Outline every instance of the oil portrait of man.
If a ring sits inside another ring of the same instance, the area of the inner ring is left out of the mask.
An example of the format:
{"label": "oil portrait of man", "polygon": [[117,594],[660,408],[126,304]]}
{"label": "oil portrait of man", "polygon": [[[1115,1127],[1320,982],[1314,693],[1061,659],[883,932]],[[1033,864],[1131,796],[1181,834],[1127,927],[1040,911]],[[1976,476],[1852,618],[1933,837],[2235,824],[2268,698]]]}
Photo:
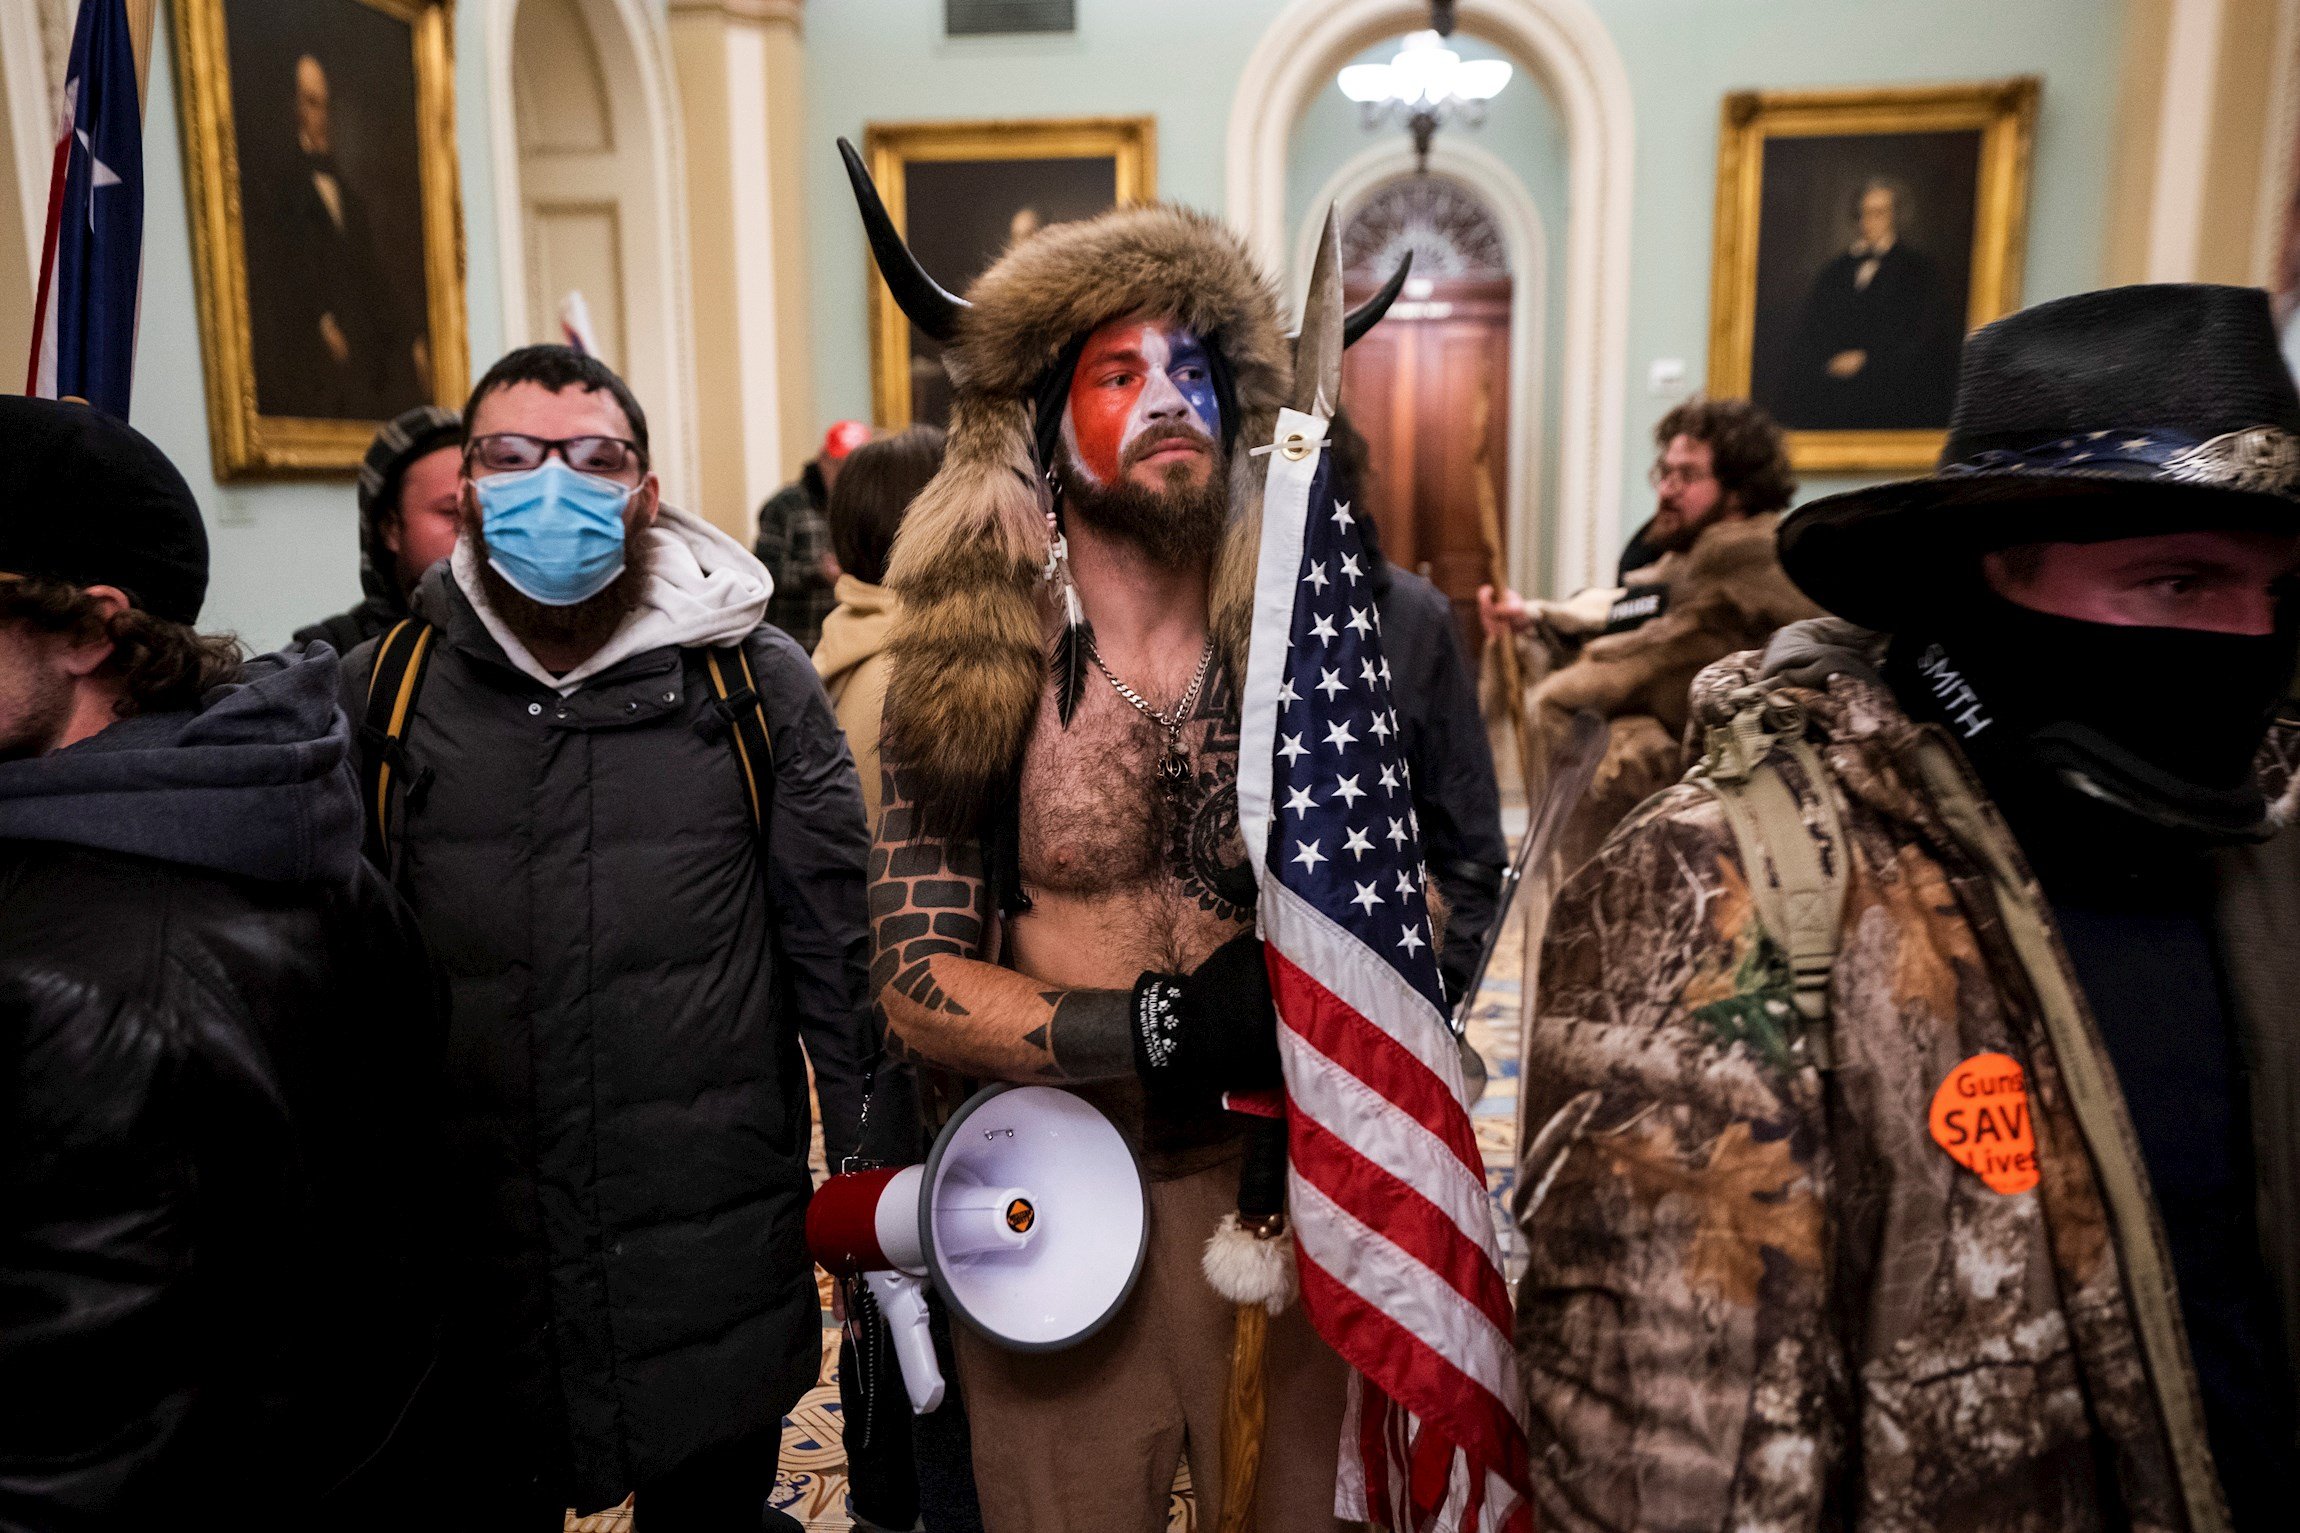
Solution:
{"label": "oil portrait of man", "polygon": [[258,0],[234,7],[230,19],[235,124],[245,225],[251,351],[259,412],[263,415],[358,421],[385,420],[432,396],[414,79],[407,24],[358,0]]}
{"label": "oil portrait of man", "polygon": [[1779,136],[1764,145],[1764,181],[1758,243],[1751,393],[1787,430],[1804,432],[1941,430],[1947,426],[1971,287],[1980,133],[1945,133]]}
{"label": "oil portrait of man", "polygon": [[1886,177],[1863,180],[1854,205],[1855,237],[1815,273],[1797,324],[1790,366],[1780,402],[1782,421],[1792,429],[1882,429],[1947,422],[1960,328],[1946,305],[1938,262],[1907,236],[1902,217],[1908,194]]}

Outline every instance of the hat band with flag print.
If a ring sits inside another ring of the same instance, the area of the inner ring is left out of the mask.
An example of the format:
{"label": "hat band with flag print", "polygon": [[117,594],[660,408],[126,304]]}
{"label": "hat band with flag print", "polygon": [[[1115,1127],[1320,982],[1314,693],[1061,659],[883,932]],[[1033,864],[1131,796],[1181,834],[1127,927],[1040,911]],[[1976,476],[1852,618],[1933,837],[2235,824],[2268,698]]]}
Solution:
{"label": "hat band with flag print", "polygon": [[1937,473],[1944,478],[1981,473],[2075,473],[2161,482],[2185,483],[2264,493],[2291,494],[2300,489],[2300,437],[2275,426],[2257,426],[2204,438],[2165,429],[2098,430],[2057,438],[2033,447],[1992,449],[1941,466]]}

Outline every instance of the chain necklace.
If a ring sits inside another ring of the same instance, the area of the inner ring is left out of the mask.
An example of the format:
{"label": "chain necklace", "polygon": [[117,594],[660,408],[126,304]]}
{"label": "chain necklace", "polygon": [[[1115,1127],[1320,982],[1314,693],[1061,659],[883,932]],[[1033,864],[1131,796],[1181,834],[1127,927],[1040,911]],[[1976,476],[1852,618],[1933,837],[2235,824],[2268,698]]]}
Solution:
{"label": "chain necklace", "polygon": [[1117,695],[1162,729],[1167,744],[1156,770],[1161,785],[1169,792],[1179,791],[1189,780],[1189,759],[1182,743],[1182,728],[1193,713],[1210,670],[1215,651],[1214,640],[1209,636],[1196,673],[1183,697],[1170,714],[1160,711],[1112,672],[1090,635],[1086,639],[1086,652]]}

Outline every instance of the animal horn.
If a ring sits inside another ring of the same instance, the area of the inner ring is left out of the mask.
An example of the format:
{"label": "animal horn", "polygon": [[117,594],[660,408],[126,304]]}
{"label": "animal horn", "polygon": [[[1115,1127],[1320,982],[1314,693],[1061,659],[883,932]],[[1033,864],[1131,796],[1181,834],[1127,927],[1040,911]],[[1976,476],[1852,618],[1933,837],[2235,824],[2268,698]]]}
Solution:
{"label": "animal horn", "polygon": [[1344,319],[1343,334],[1345,348],[1356,343],[1382,319],[1403,289],[1413,262],[1412,252],[1408,250],[1385,285],[1362,304],[1347,313]]}
{"label": "animal horn", "polygon": [[943,288],[923,269],[894,225],[860,156],[843,136],[837,141],[877,266],[898,306],[916,328],[939,343],[948,345],[955,337],[960,316],[970,305]]}

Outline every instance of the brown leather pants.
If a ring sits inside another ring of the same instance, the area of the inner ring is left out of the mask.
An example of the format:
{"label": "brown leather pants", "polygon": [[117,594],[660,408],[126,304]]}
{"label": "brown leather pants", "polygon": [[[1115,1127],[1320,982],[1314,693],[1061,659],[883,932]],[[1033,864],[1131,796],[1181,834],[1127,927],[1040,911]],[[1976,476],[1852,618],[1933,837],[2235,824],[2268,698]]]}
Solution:
{"label": "brown leather pants", "polygon": [[[1238,1169],[1234,1160],[1175,1180],[1150,1183],[1150,1237],[1141,1279],[1126,1307],[1101,1332],[1074,1350],[1032,1354],[1003,1351],[961,1325],[954,1327],[958,1367],[971,1427],[977,1487],[987,1533],[1163,1533],[1176,1466],[1187,1453],[1201,1531],[1217,1526],[1222,1504],[1222,1417],[1229,1379],[1235,1309],[1209,1287],[1200,1269],[1200,1253],[1222,1214],[1236,1208]],[[1270,1324],[1265,1364],[1269,1400],[1254,1526],[1262,1533],[1335,1533],[1332,1509],[1347,1367],[1314,1333],[1298,1302]]]}

